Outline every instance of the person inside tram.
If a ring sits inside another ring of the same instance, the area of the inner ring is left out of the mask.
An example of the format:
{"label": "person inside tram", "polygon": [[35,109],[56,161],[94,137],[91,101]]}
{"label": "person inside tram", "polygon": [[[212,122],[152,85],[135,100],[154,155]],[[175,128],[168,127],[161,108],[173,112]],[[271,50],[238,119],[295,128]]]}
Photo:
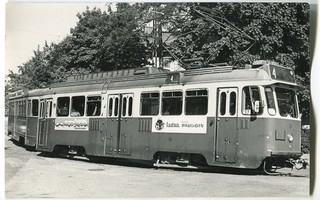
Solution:
{"label": "person inside tram", "polygon": [[88,113],[87,111],[88,116],[96,116],[100,115],[100,108],[97,102],[92,103],[88,104]]}
{"label": "person inside tram", "polygon": [[61,116],[67,116],[68,114],[68,108],[67,103],[64,103],[63,106],[58,109],[58,115]]}
{"label": "person inside tram", "polygon": [[71,116],[83,116],[84,105],[85,104],[81,103],[77,106],[76,105],[72,106]]}
{"label": "person inside tram", "polygon": [[73,108],[71,114],[71,116],[80,116],[80,112],[76,110]]}
{"label": "person inside tram", "polygon": [[97,102],[96,104],[95,102],[94,109],[92,115],[95,116],[96,116],[98,108]]}
{"label": "person inside tram", "polygon": [[289,102],[284,102],[283,100],[282,104],[281,102],[279,108],[280,114],[281,116],[288,117],[293,117],[294,115],[294,108],[293,103]]}

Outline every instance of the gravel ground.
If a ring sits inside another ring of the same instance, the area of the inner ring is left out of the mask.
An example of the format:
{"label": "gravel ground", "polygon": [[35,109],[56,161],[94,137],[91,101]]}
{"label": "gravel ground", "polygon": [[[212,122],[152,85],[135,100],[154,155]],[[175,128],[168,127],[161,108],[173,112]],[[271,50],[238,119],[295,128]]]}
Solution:
{"label": "gravel ground", "polygon": [[98,163],[92,163],[84,159],[53,158],[44,156],[38,152],[27,151],[22,147],[16,145],[6,135],[5,140],[5,192],[6,198],[104,198],[109,197],[126,198],[133,197],[137,198],[144,197],[163,198],[172,197],[176,198],[181,197],[293,197],[307,197],[309,194],[309,168],[306,170],[293,170],[292,176],[272,176],[262,175],[258,173],[253,174],[235,170],[210,170],[208,171],[188,170],[157,169],[144,165],[135,164],[127,161],[112,160]]}

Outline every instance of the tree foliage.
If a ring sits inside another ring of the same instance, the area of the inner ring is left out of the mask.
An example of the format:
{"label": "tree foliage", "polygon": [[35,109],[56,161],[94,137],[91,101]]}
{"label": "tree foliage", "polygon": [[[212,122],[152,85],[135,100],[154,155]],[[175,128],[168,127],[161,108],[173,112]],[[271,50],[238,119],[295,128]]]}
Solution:
{"label": "tree foliage", "polygon": [[96,71],[105,71],[126,68],[138,67],[146,64],[147,60],[145,56],[145,47],[140,36],[138,25],[134,8],[128,4],[122,3],[117,5],[117,11],[113,12],[111,10],[107,13],[95,8],[92,10],[87,9],[86,11],[78,15],[79,21],[76,27],[71,30],[71,34],[68,45],[66,45],[64,49],[68,57],[66,65],[66,69],[82,68],[87,69],[91,72]]}
{"label": "tree foliage", "polygon": [[[211,62],[228,62],[229,64],[241,66],[257,59],[263,59],[276,61],[283,65],[296,69],[297,74],[302,75],[309,70],[310,61],[309,42],[309,4],[285,3],[201,3],[194,6],[188,14],[190,19],[181,25],[175,36],[179,36],[175,43],[176,54],[188,58],[199,56],[206,58],[211,57]],[[208,18],[205,17],[199,13],[207,14]],[[246,36],[250,36],[250,39]]]}
{"label": "tree foliage", "polygon": [[298,83],[306,89],[298,92],[299,95],[301,110],[305,118],[309,118],[310,88],[310,27],[309,4],[305,3],[201,3],[191,5],[181,4],[188,8],[183,9],[185,14],[174,20],[180,24],[171,23],[176,29],[171,29],[177,38],[171,45],[171,51],[181,59],[199,57],[204,58],[204,64],[212,62],[217,63],[224,62],[241,67],[254,61],[259,59],[276,61],[280,64],[294,69],[297,77]]}
{"label": "tree foliage", "polygon": [[20,73],[13,73],[11,70],[9,75],[11,86],[11,90],[15,90],[23,88],[32,89],[46,87],[53,83],[55,79],[58,74],[55,67],[49,65],[49,61],[51,57],[51,53],[52,51],[53,45],[48,45],[46,42],[42,50],[38,49],[34,51],[34,56],[24,64],[18,67]]}
{"label": "tree foliage", "polygon": [[10,80],[8,90],[13,90],[19,88],[37,88],[48,86],[52,83],[64,80],[66,76],[76,73],[84,73],[137,67],[147,65],[153,48],[152,40],[153,32],[146,34],[144,31],[148,23],[154,20],[160,21],[165,33],[170,34],[170,40],[164,39],[164,45],[167,50],[166,55],[171,55],[183,62],[184,59],[203,57],[203,64],[224,62],[241,67],[255,60],[262,59],[271,60],[294,69],[297,76],[298,83],[307,88],[299,93],[302,113],[308,118],[310,97],[310,69],[309,4],[304,3],[204,3],[138,3],[134,4],[122,3],[116,4],[116,10],[109,8],[106,13],[96,8],[91,9],[87,8],[84,12],[77,14],[78,22],[75,27],[71,28],[70,35],[57,44],[45,44],[43,49],[36,49],[32,58],[19,67],[19,73],[9,73]]}

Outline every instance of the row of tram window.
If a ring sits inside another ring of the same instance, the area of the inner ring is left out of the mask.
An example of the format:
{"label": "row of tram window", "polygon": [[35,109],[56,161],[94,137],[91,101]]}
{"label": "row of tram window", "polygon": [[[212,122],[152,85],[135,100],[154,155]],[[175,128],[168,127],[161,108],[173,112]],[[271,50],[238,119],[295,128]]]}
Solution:
{"label": "row of tram window", "polygon": [[[275,116],[278,111],[281,117],[285,117],[298,118],[298,105],[295,91],[290,89],[275,87],[275,92],[276,96],[274,96],[274,92],[272,87],[265,87],[264,90],[266,102],[262,101],[260,94],[259,88],[254,86],[244,87],[242,97],[243,97],[242,104],[242,114],[247,115],[252,114],[260,115],[263,113],[263,109],[266,105],[269,116]],[[278,106],[276,106],[276,101],[277,103]]]}
{"label": "row of tram window", "polygon": [[25,100],[20,100],[12,102],[9,103],[9,115],[12,116],[27,117],[25,116],[32,117],[38,117],[39,113],[39,99],[27,100],[23,99]]}
{"label": "row of tram window", "polygon": [[[141,94],[141,106],[140,115],[144,116],[151,115],[158,115],[161,109],[161,115],[182,115],[183,95],[182,91],[171,91],[169,92],[162,92],[161,105],[162,105],[160,110],[160,92],[144,93]],[[185,92],[185,115],[206,115],[208,111],[208,91],[204,89],[199,90],[191,90]]]}
{"label": "row of tram window", "polygon": [[[109,97],[109,101],[108,106],[109,104],[108,111],[108,116],[111,117],[118,117],[121,112],[121,114],[122,117],[132,117],[133,105],[133,98],[132,94],[127,94],[123,95],[110,95]],[[121,111],[120,109],[121,107]]]}
{"label": "row of tram window", "polygon": [[[185,91],[183,96],[183,91],[163,91],[160,96],[160,91],[146,92],[142,92],[140,96],[140,116],[173,115],[181,115],[183,112],[183,103],[184,105],[184,115],[206,115],[208,112],[208,89],[195,89]],[[265,107],[269,115],[274,116],[277,112],[283,117],[287,117],[298,118],[298,109],[295,90],[277,87],[273,88],[268,86],[264,88],[265,101],[263,101],[262,94],[259,87],[255,86],[247,86],[242,89],[241,109],[242,115],[262,115]],[[101,116],[102,98],[98,94],[97,96],[66,96],[57,98],[56,117],[62,117]],[[133,95],[109,95],[108,117],[118,117],[121,111],[121,116],[126,117],[132,117],[133,109]],[[9,115],[22,116],[38,116],[40,107],[38,98],[30,100],[24,100],[14,101],[9,103]],[[237,89],[230,92],[223,91],[219,96],[219,100],[218,111],[220,116],[236,116],[238,108],[237,107],[239,99],[238,99]],[[48,117],[52,117],[52,100],[47,110],[50,109]]]}
{"label": "row of tram window", "polygon": [[[185,115],[206,115],[208,111],[208,91],[205,89],[199,89],[195,90],[190,90],[185,92],[185,102],[183,99],[183,91],[178,91],[162,92],[162,97],[160,98],[160,92],[143,93],[141,94],[140,115],[145,116],[162,115],[182,115],[183,103],[184,102]],[[298,118],[298,112],[296,96],[294,90],[276,87],[275,90],[276,96],[274,96],[273,87],[265,87],[265,94],[266,104],[262,99],[262,94],[258,86],[247,86],[242,89],[241,109],[242,115],[262,115],[266,105],[269,115],[274,116],[278,112],[283,117],[287,117]],[[238,98],[237,89],[229,91],[229,90],[221,92],[219,99],[218,111],[220,116],[236,116],[237,112]],[[277,109],[275,101],[277,101],[278,107]]]}
{"label": "row of tram window", "polygon": [[86,96],[88,97],[82,96],[75,96],[71,97],[58,97],[57,100],[57,117],[66,117],[70,115],[71,117],[88,116],[100,116],[101,112],[101,96]]}

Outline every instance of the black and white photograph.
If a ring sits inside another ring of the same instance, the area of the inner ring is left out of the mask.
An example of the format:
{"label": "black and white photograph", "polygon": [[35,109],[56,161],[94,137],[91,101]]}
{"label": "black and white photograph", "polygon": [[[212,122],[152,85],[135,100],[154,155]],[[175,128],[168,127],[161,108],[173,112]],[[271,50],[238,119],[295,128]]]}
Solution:
{"label": "black and white photograph", "polygon": [[168,2],[106,2],[26,2],[8,1],[5,5],[5,46],[3,130],[4,178],[3,194],[5,199],[42,198],[181,198],[267,197],[278,198],[287,197],[309,198],[315,194],[315,140],[314,101],[311,81],[315,51],[315,1],[230,2],[204,1]]}

